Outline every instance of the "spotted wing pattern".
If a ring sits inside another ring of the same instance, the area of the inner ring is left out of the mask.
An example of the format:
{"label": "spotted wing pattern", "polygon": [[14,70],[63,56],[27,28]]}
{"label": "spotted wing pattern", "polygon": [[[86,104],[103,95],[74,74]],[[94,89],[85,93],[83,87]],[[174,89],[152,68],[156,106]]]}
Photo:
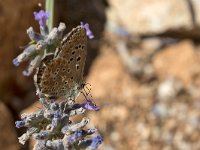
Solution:
{"label": "spotted wing pattern", "polygon": [[49,55],[49,57],[45,57],[41,65],[37,70],[37,73],[35,77],[34,76],[35,80],[37,91],[49,97],[60,97],[65,96],[69,97],[76,96],[79,92],[80,91],[83,80],[83,74],[86,57],[87,49],[87,38],[85,28],[82,26],[77,26],[76,28],[72,29],[72,31],[64,37],[59,48],[57,48],[55,55],[52,59]]}

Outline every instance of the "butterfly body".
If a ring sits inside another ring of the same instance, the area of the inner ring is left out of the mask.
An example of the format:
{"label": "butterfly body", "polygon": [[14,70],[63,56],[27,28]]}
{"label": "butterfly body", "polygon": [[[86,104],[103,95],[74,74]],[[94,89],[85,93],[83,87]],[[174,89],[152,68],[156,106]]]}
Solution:
{"label": "butterfly body", "polygon": [[85,28],[82,26],[77,26],[76,28],[72,29],[72,31],[64,37],[60,45],[56,50],[55,54],[51,54],[44,57],[41,64],[37,69],[37,73],[34,77],[35,83],[37,89],[37,93],[39,93],[47,97],[55,97],[57,98],[65,96],[66,97],[76,97],[79,93],[82,87],[83,81],[83,74],[87,51],[87,38]]}

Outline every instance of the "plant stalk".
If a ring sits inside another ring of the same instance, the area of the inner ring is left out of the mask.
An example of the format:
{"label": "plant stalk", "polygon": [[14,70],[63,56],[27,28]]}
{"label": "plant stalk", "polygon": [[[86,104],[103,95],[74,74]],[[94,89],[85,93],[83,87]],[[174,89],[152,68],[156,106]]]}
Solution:
{"label": "plant stalk", "polygon": [[50,31],[53,27],[53,23],[54,15],[54,0],[46,0],[45,7],[46,12],[49,12],[50,15],[48,21],[47,20],[47,25]]}

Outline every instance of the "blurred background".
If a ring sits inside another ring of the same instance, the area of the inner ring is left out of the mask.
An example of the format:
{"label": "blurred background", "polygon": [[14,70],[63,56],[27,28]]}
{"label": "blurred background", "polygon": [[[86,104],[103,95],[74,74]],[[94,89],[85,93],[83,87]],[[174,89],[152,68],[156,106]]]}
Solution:
{"label": "blurred background", "polygon": [[[88,42],[88,54],[85,69],[85,75],[86,81],[92,85],[92,89],[91,93],[96,104],[102,107],[99,112],[91,112],[86,114],[91,120],[91,126],[97,127],[104,138],[104,142],[99,149],[106,150],[121,150],[125,149],[136,150],[200,150],[200,0],[123,0],[55,0],[55,26],[58,26],[59,22],[64,22],[67,26],[66,33],[76,26],[80,24],[80,21],[88,22],[92,31],[96,37]],[[23,146],[19,144],[17,137],[21,135],[24,131],[15,127],[14,121],[19,120],[21,114],[36,111],[39,106],[35,92],[35,87],[33,83],[33,77],[26,77],[22,75],[22,71],[26,68],[26,63],[15,68],[11,61],[22,51],[19,47],[26,45],[29,41],[25,30],[31,26],[38,31],[38,23],[34,20],[33,11],[38,11],[44,8],[44,0],[7,0],[5,1],[0,1],[0,96],[0,149],[9,150],[27,150],[32,149],[32,141]]]}

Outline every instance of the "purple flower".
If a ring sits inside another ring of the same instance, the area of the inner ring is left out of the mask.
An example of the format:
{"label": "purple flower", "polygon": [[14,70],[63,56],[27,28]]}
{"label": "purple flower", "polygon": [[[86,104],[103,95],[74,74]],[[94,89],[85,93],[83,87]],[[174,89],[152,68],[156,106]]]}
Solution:
{"label": "purple flower", "polygon": [[59,105],[58,107],[58,103],[54,102],[50,104],[50,107],[53,111],[54,110],[58,109]]}
{"label": "purple flower", "polygon": [[25,122],[23,121],[16,121],[15,124],[16,127],[19,128],[23,127],[25,124]]}
{"label": "purple flower", "polygon": [[101,143],[102,145],[103,140],[101,136],[99,135],[96,136],[91,139],[83,140],[81,143],[81,147],[86,148],[87,147],[92,150],[96,150]]}
{"label": "purple flower", "polygon": [[48,131],[42,130],[41,129],[40,133],[38,133],[34,135],[35,137],[34,138],[39,140],[43,140],[48,138],[49,134]]}
{"label": "purple flower", "polygon": [[85,30],[86,28],[86,35],[87,35],[89,39],[93,39],[94,37],[93,33],[92,32],[89,27],[89,24],[88,23],[84,24],[83,22],[80,22],[81,25],[84,26]]}
{"label": "purple flower", "polygon": [[44,26],[42,27],[46,26],[46,20],[48,19],[49,15],[49,13],[44,11],[45,10],[41,10],[38,12],[34,12],[34,14],[35,20],[39,21],[40,26]]}
{"label": "purple flower", "polygon": [[77,141],[81,139],[86,133],[84,130],[81,130],[77,131],[69,137],[68,141],[71,145],[72,144]]}
{"label": "purple flower", "polygon": [[91,144],[90,147],[92,150],[96,150],[98,147],[103,141],[102,137],[99,135],[95,137],[91,140]]}
{"label": "purple flower", "polygon": [[58,110],[54,112],[54,118],[60,118],[61,116],[61,112],[62,111]]}
{"label": "purple flower", "polygon": [[92,100],[87,100],[85,103],[81,104],[81,107],[85,109],[97,111],[101,108],[97,106],[96,105]]}

